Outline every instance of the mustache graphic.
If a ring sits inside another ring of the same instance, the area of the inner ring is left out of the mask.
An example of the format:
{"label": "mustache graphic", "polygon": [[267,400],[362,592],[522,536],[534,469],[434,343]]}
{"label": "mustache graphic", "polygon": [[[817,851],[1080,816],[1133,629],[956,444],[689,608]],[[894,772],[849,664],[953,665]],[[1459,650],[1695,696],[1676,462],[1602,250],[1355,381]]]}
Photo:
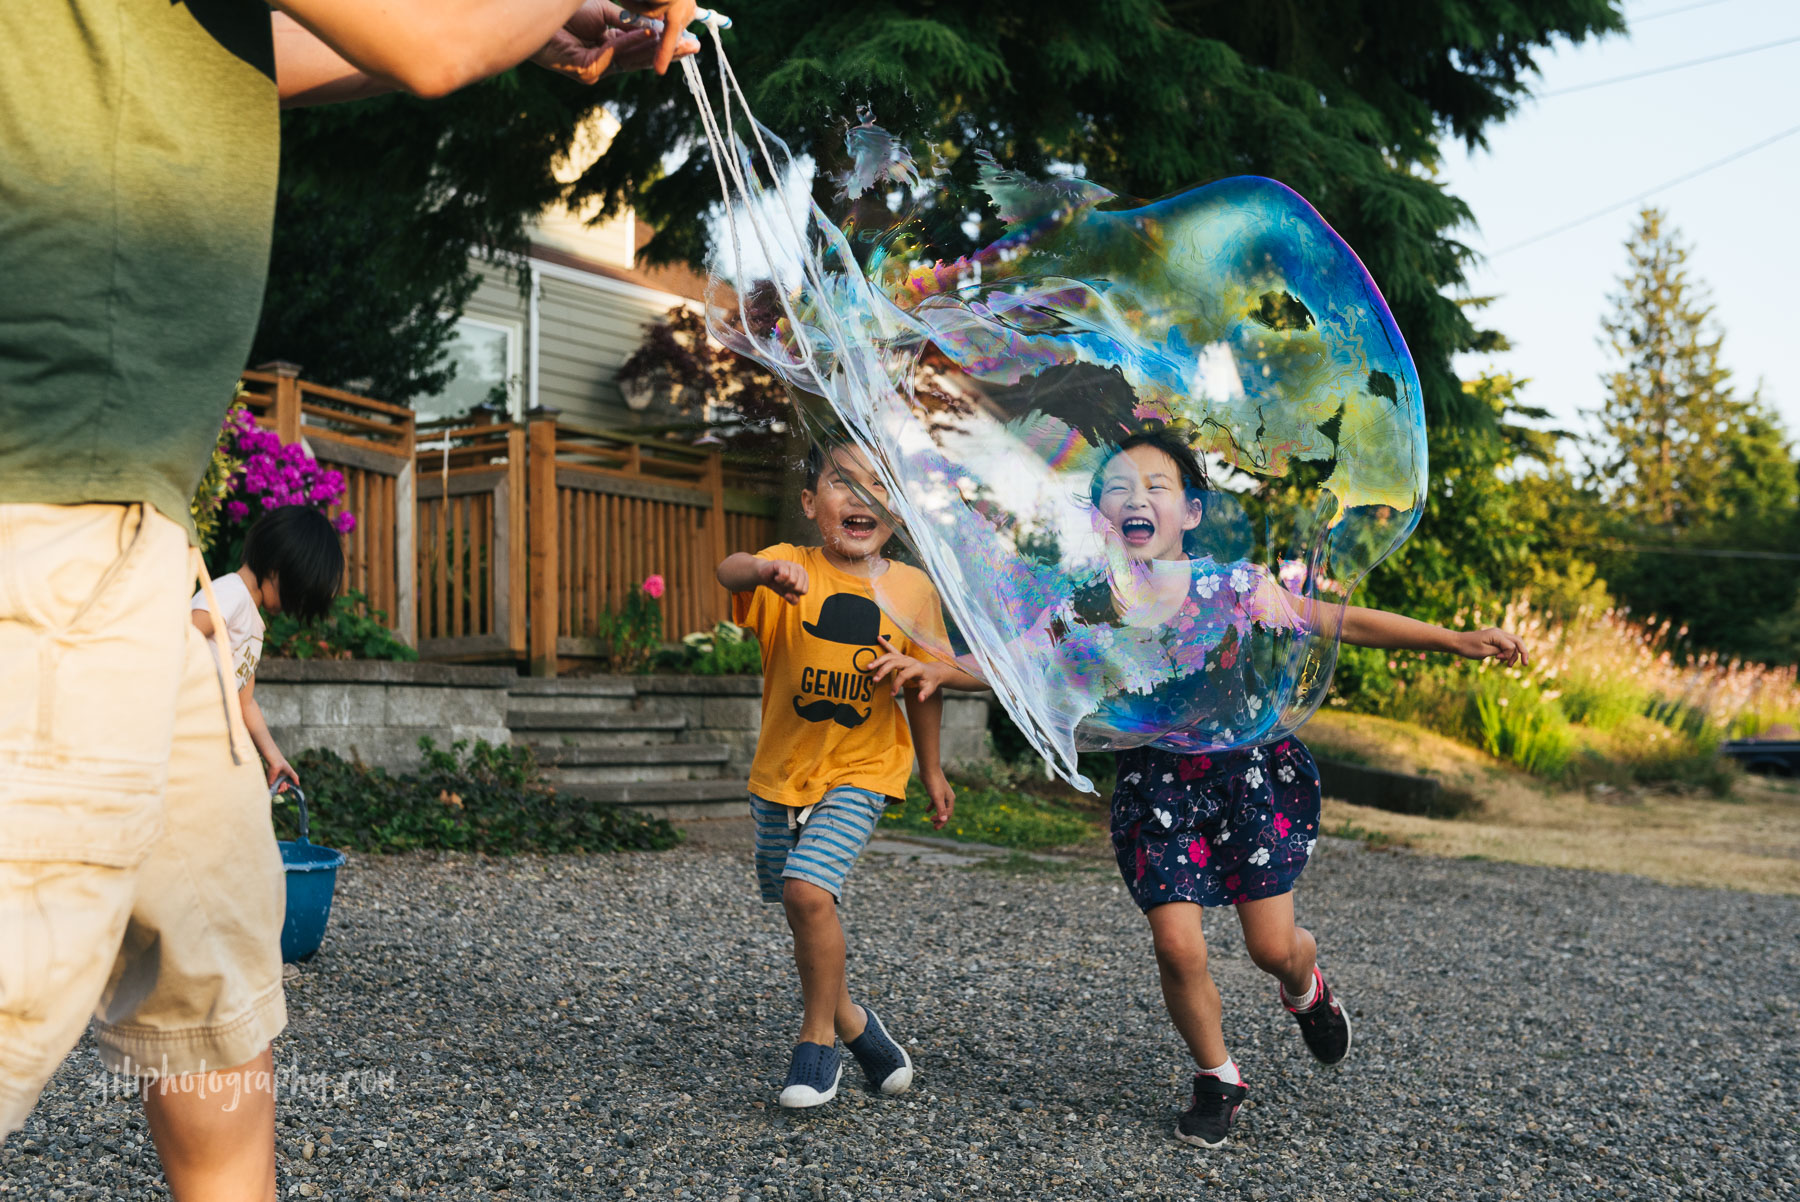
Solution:
{"label": "mustache graphic", "polygon": [[855,707],[822,699],[804,706],[800,704],[799,697],[794,697],[793,707],[797,715],[809,722],[815,723],[834,720],[840,725],[852,729],[862,724],[869,717],[869,711],[859,711]]}

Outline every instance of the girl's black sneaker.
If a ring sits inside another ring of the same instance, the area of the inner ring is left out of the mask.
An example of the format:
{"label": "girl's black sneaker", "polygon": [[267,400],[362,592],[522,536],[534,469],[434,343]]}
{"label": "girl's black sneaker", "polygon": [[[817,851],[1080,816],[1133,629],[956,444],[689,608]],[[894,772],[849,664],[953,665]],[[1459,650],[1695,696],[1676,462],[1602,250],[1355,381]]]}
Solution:
{"label": "girl's black sneaker", "polygon": [[1176,1138],[1184,1143],[1216,1149],[1224,1144],[1237,1114],[1247,1095],[1247,1086],[1241,1083],[1227,1084],[1214,1074],[1198,1073],[1194,1077],[1193,1093],[1190,1106],[1178,1119]]}
{"label": "girl's black sneaker", "polygon": [[1352,1033],[1349,1018],[1319,970],[1315,967],[1315,978],[1318,995],[1312,1006],[1302,1011],[1288,1005],[1284,995],[1281,1002],[1295,1017],[1306,1045],[1315,1059],[1326,1065],[1335,1065],[1345,1057],[1351,1047]]}

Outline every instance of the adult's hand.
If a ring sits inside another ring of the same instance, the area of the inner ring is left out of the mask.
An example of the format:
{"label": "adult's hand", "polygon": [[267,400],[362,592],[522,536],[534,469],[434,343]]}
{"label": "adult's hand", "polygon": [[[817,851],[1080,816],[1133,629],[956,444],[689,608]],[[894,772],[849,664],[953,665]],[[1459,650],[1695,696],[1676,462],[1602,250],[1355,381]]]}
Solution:
{"label": "adult's hand", "polygon": [[[624,14],[618,6],[602,0],[588,0],[531,60],[541,67],[572,76],[591,86],[605,76],[643,69],[654,64],[662,49],[663,39],[648,29],[618,29]],[[679,36],[675,53],[677,58],[698,52],[699,42],[691,37]]]}
{"label": "adult's hand", "polygon": [[[661,43],[652,63],[658,74],[665,74],[670,64],[677,57],[685,31],[694,18],[696,9],[695,0],[619,0],[623,7],[637,14],[662,21],[664,25]],[[590,4],[597,4],[600,0],[590,0]]]}

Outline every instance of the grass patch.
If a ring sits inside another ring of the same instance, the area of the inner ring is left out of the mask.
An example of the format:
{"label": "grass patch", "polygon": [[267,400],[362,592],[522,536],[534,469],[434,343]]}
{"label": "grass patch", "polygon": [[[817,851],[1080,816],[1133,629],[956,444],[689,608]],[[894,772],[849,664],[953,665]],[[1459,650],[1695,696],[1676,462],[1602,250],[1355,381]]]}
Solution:
{"label": "grass patch", "polygon": [[1361,842],[1373,849],[1404,848],[1411,846],[1404,838],[1396,836],[1384,831],[1367,829],[1346,819],[1333,829],[1327,829],[1322,832],[1329,836]]}
{"label": "grass patch", "polygon": [[971,870],[987,872],[1005,876],[1034,876],[1062,877],[1099,872],[1103,870],[1096,865],[1073,862],[1039,859],[1022,852],[1015,851],[1005,857],[986,859],[975,865],[970,866]]}
{"label": "grass patch", "polygon": [[[920,782],[911,781],[904,805],[889,804],[878,829],[895,833],[937,836],[1030,851],[1068,846],[1088,841],[1105,828],[1106,813],[1096,805],[1084,806],[969,779],[954,782],[957,794],[953,818],[941,832],[930,825],[930,806]],[[1077,799],[1088,795],[1069,790]]]}

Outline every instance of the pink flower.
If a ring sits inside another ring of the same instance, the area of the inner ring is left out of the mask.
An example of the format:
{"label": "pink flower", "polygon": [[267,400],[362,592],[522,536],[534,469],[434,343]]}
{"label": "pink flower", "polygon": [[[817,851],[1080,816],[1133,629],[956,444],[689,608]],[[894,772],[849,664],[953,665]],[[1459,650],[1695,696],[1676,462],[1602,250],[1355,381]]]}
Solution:
{"label": "pink flower", "polygon": [[336,516],[332,521],[333,528],[340,534],[347,534],[353,531],[356,525],[356,520],[353,514],[347,511]]}
{"label": "pink flower", "polygon": [[1148,863],[1145,849],[1140,845],[1135,850],[1136,880],[1142,880],[1147,872]]}
{"label": "pink flower", "polygon": [[645,579],[642,585],[642,590],[653,599],[660,599],[665,593],[665,581],[663,576],[659,574],[653,574]]}
{"label": "pink flower", "polygon": [[1204,867],[1210,855],[1209,845],[1203,840],[1195,840],[1190,843],[1188,854],[1190,862],[1197,867]]}
{"label": "pink flower", "polygon": [[249,510],[248,505],[241,501],[232,500],[225,503],[224,508],[225,514],[231,521],[240,522],[247,518]]}
{"label": "pink flower", "polygon": [[1273,825],[1278,837],[1285,839],[1289,835],[1291,827],[1290,819],[1286,815],[1278,813],[1273,816]]}
{"label": "pink flower", "polygon": [[1180,757],[1177,767],[1179,775],[1184,782],[1201,776],[1211,769],[1212,763],[1209,756],[1201,754]]}

